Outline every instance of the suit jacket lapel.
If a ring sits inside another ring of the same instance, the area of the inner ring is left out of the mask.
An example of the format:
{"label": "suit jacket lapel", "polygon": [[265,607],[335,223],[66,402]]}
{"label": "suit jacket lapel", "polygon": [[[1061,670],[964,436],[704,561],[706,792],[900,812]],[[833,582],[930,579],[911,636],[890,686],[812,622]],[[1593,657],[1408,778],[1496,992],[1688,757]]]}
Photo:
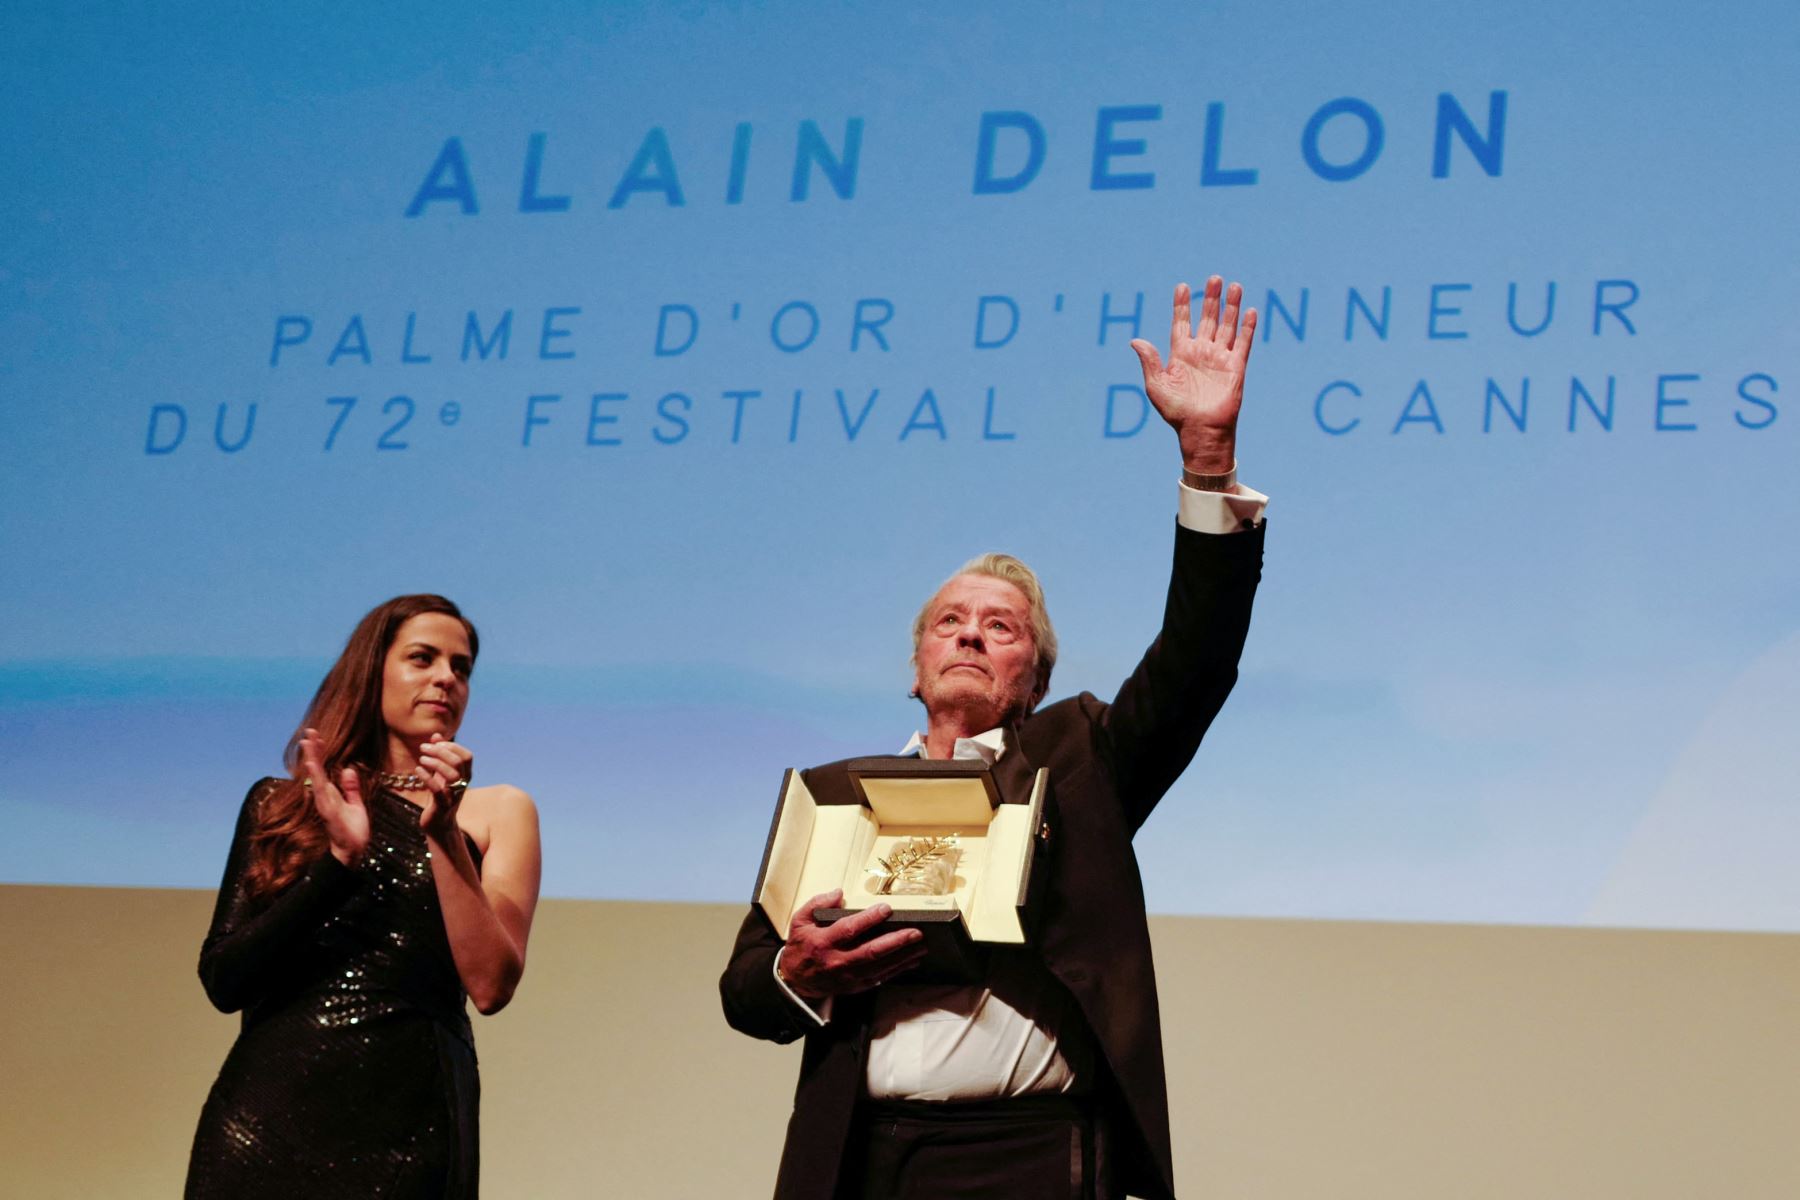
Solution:
{"label": "suit jacket lapel", "polygon": [[1029,802],[1037,767],[1026,755],[1018,725],[1008,726],[1006,733],[1005,752],[994,766],[993,771],[1003,802],[1024,804]]}

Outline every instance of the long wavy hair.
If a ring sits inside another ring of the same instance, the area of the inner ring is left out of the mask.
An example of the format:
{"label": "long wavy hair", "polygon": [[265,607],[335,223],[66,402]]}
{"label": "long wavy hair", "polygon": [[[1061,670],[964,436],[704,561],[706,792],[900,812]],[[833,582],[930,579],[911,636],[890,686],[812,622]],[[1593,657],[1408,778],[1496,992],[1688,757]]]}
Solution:
{"label": "long wavy hair", "polygon": [[301,781],[304,776],[300,745],[304,729],[315,729],[322,744],[321,758],[327,777],[335,783],[344,767],[354,768],[368,791],[373,774],[384,766],[388,731],[382,715],[382,692],[386,657],[400,628],[409,618],[439,612],[460,621],[468,635],[471,665],[479,650],[478,632],[451,600],[435,594],[412,594],[390,599],[363,616],[318,688],[301,723],[287,743],[283,759],[291,777],[276,784],[261,802],[251,843],[245,885],[250,896],[270,897],[293,883],[329,849],[328,833]]}

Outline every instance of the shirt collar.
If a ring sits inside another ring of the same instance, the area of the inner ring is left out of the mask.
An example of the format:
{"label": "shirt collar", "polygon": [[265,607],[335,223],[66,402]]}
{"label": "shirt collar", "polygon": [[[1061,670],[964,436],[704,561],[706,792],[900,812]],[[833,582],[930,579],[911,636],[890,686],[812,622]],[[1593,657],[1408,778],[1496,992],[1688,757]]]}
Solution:
{"label": "shirt collar", "polygon": [[[956,739],[951,757],[955,759],[978,759],[991,765],[997,762],[1006,751],[1005,728],[995,728],[970,737]],[[925,741],[923,733],[915,732],[900,753],[902,757],[925,757]]]}

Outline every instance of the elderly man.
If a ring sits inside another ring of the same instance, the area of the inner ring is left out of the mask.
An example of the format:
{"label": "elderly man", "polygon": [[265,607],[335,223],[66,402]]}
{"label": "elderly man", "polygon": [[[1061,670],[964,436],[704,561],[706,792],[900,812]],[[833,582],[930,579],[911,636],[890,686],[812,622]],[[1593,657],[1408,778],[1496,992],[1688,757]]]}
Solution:
{"label": "elderly man", "polygon": [[[782,1043],[805,1037],[801,1073],[776,1187],[777,1200],[1111,1197],[1173,1198],[1173,1178],[1158,1006],[1142,888],[1131,839],[1192,757],[1234,682],[1260,571],[1265,497],[1236,483],[1235,433],[1257,314],[1239,313],[1242,291],[1214,276],[1206,286],[1197,329],[1186,284],[1176,287],[1168,361],[1144,339],[1134,340],[1150,401],[1176,432],[1184,464],[1172,573],[1162,630],[1110,705],[1087,692],[1040,709],[1057,651],[1038,579],[1018,559],[992,554],[973,561],[938,590],[914,622],[915,693],[926,710],[926,727],[902,752],[931,758],[980,757],[991,763],[1003,796],[1024,796],[1038,767],[1047,767],[1058,799],[1046,905],[1032,946],[994,951],[978,984],[909,985],[905,975],[925,953],[919,930],[882,927],[891,910],[882,904],[822,927],[812,911],[841,903],[840,892],[814,897],[797,912],[784,942],[754,908],[745,920],[720,986],[727,1020],[741,1032]],[[840,762],[807,771],[809,787],[831,789],[846,770]]]}

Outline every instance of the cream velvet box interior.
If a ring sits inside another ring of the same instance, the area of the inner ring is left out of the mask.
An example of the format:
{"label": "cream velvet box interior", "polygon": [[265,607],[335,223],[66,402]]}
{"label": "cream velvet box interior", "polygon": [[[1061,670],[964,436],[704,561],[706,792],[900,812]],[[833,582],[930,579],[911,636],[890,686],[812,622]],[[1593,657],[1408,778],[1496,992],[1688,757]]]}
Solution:
{"label": "cream velvet box interior", "polygon": [[[1004,803],[988,765],[979,761],[882,758],[847,763],[849,791],[837,796],[814,795],[797,769],[785,773],[754,898],[777,932],[786,938],[795,910],[816,895],[842,888],[842,907],[816,911],[821,924],[885,901],[894,910],[885,927],[913,925],[926,929],[929,965],[956,974],[969,956],[958,948],[969,943],[1024,944],[1029,934],[1034,872],[1042,857],[1049,772],[1039,769],[1025,802]],[[881,894],[882,871],[870,871],[909,839],[943,837],[955,833],[959,852],[951,891],[940,895]]]}

